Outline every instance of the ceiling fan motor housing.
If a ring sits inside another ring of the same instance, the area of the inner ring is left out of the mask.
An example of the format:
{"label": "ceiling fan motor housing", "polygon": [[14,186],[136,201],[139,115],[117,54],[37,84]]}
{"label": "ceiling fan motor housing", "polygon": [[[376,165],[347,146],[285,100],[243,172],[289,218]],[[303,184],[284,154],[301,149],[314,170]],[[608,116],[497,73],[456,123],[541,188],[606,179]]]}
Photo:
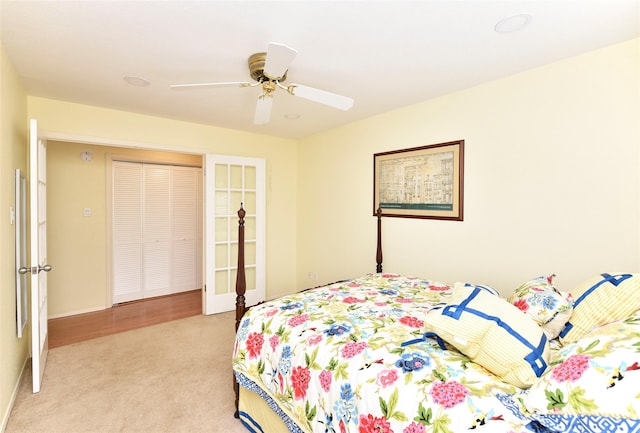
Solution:
{"label": "ceiling fan motor housing", "polygon": [[283,82],[286,78],[286,71],[282,77],[270,77],[264,74],[264,69],[266,58],[267,52],[259,52],[261,53],[256,53],[250,56],[248,60],[248,64],[250,72],[250,76],[256,81],[261,83],[265,81],[276,81]]}

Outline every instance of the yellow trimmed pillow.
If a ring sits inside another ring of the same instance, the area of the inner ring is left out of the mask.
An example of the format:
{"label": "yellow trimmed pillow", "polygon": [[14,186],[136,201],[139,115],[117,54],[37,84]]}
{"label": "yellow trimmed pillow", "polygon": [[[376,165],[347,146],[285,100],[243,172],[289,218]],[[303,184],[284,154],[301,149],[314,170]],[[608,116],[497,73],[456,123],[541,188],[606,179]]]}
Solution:
{"label": "yellow trimmed pillow", "polygon": [[521,388],[529,388],[547,369],[549,358],[549,348],[548,341],[543,331],[536,323],[507,301],[477,287],[458,286],[453,289],[451,302],[445,306],[433,309],[428,312],[425,319],[426,330],[433,332],[463,353],[475,362],[481,365],[506,382]]}
{"label": "yellow trimmed pillow", "polygon": [[465,287],[478,288],[486,291],[494,295],[499,297],[500,293],[495,289],[487,285],[480,285],[469,283],[460,282],[456,282],[454,285],[455,288],[460,287]]}
{"label": "yellow trimmed pillow", "polygon": [[577,341],[595,327],[611,322],[624,319],[640,309],[640,274],[627,274],[621,273],[613,274],[603,273],[584,282],[571,291],[574,300],[572,316],[559,335],[560,341],[563,345]]}

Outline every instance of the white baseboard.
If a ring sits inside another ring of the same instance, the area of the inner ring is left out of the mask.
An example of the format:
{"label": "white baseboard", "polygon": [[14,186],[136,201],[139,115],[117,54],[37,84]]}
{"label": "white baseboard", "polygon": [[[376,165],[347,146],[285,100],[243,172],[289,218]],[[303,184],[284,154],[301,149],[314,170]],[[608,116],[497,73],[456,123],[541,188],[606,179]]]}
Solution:
{"label": "white baseboard", "polygon": [[51,315],[48,316],[48,320],[53,319],[71,316],[75,315],[88,313],[100,311],[107,309],[107,307],[97,307],[95,308],[87,309],[69,312]]}
{"label": "white baseboard", "polygon": [[27,357],[23,365],[18,379],[13,391],[8,405],[4,414],[3,413],[2,422],[0,426],[0,432],[4,433],[11,413],[19,390],[25,375],[26,367],[31,358]]}

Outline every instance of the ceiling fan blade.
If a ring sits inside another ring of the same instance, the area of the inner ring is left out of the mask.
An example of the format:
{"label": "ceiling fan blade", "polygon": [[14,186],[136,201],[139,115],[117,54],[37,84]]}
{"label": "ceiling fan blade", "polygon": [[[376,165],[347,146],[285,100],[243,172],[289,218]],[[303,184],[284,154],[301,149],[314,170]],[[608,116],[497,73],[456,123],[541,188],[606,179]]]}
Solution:
{"label": "ceiling fan blade", "polygon": [[263,70],[264,74],[273,79],[279,79],[284,76],[289,66],[297,54],[297,51],[283,44],[272,42],[268,44],[264,68]]}
{"label": "ceiling fan blade", "polygon": [[252,85],[252,83],[244,82],[215,82],[211,83],[202,83],[182,84],[170,85],[169,87],[173,89],[180,89],[202,87],[248,87]]}
{"label": "ceiling fan blade", "polygon": [[273,98],[271,95],[263,94],[258,98],[254,120],[254,124],[265,124],[269,122],[270,118],[271,110],[273,102]]}
{"label": "ceiling fan blade", "polygon": [[297,84],[292,84],[287,87],[288,92],[293,95],[297,96],[345,111],[353,107],[354,101],[352,98],[340,95],[306,86]]}

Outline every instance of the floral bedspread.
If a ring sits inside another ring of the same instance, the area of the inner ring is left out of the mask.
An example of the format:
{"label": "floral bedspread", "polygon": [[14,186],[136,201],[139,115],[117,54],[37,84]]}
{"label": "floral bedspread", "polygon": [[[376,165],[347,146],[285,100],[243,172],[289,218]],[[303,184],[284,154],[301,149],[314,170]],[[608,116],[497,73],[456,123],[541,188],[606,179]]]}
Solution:
{"label": "floral bedspread", "polygon": [[557,432],[640,432],[640,310],[626,319],[598,327],[577,342],[560,347],[552,351],[551,368],[519,399],[521,411],[545,426]]}
{"label": "floral bedspread", "polygon": [[515,416],[518,411],[507,407],[496,396],[516,396],[520,390],[499,380],[486,370],[455,350],[443,350],[436,339],[425,337],[422,317],[427,311],[450,296],[452,287],[436,282],[389,274],[372,274],[361,278],[299,293],[255,306],[246,313],[238,330],[233,358],[233,369],[240,384],[249,388],[258,388],[270,404],[277,403],[282,417],[295,423],[291,431],[324,432],[450,433],[476,430],[497,433],[548,431],[535,422]]}

